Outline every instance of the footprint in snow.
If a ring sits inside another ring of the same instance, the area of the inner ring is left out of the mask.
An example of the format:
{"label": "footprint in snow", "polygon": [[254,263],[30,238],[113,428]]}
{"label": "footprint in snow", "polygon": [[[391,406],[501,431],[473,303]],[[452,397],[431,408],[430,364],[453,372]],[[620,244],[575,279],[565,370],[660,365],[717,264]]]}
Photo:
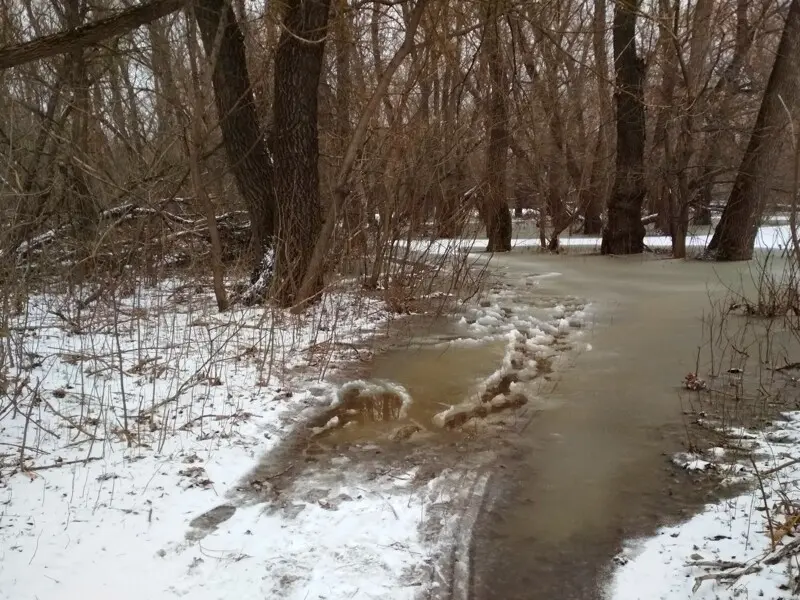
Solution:
{"label": "footprint in snow", "polygon": [[185,535],[188,541],[198,541],[210,533],[217,529],[220,524],[230,519],[236,511],[236,507],[230,504],[224,504],[217,506],[193,519],[190,523],[191,530]]}

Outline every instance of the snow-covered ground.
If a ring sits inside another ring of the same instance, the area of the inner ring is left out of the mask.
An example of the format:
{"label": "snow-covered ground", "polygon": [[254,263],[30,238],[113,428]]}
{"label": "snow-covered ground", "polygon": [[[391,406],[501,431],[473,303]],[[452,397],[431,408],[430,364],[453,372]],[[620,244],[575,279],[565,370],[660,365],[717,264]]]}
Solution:
{"label": "snow-covered ground", "polygon": [[[466,239],[458,240],[442,239],[431,242],[418,242],[415,247],[421,251],[443,254],[455,251],[482,251],[488,243],[488,238]],[[792,237],[789,225],[765,225],[760,228],[755,244],[756,248],[766,250],[780,250],[788,246]],[[582,250],[599,252],[602,241],[600,237],[577,235],[561,235],[559,239],[560,245],[564,247],[581,248]],[[661,250],[671,248],[671,237],[662,235],[646,235],[644,242],[648,248]],[[516,249],[531,248],[539,248],[541,244],[540,238],[517,237],[512,238],[512,248]],[[711,239],[711,233],[699,235],[692,234],[687,236],[687,247],[697,249],[705,247]]]}
{"label": "snow-covered ground", "polygon": [[[253,306],[217,314],[211,292],[179,281],[165,281],[153,288],[138,288],[122,299],[105,298],[80,311],[61,295],[35,296],[0,335],[7,370],[0,373],[0,599],[167,598],[188,596],[196,600],[225,598],[348,599],[386,598],[415,600],[467,581],[469,535],[487,475],[474,465],[440,469],[432,478],[411,464],[387,463],[381,469],[367,468],[342,455],[317,468],[313,457],[298,451],[295,461],[269,461],[312,416],[336,402],[338,388],[328,381],[330,372],[366,353],[367,337],[380,331],[390,316],[381,302],[339,289],[303,317]],[[665,529],[652,539],[633,543],[623,554],[607,594],[613,600],[690,598],[698,576],[733,569],[748,572],[737,579],[701,580],[694,598],[787,597],[788,560],[773,561],[761,490],[708,509],[683,525]],[[494,374],[475,389],[478,393],[508,372],[514,363],[557,353],[556,336],[580,327],[586,317],[581,304],[529,306],[508,313],[518,291],[511,285],[465,312],[463,338],[447,343],[467,345],[504,337],[509,348]],[[771,433],[744,435],[757,448],[757,468],[762,473],[800,455],[800,415],[791,415]],[[775,522],[793,524],[794,517],[773,509],[779,499],[799,497],[794,488],[800,469],[791,464],[763,481]],[[788,243],[787,227],[770,226],[761,228],[758,247],[775,248]],[[724,461],[720,451],[686,460],[692,467],[711,468]],[[563,238],[564,245],[599,245],[599,238]],[[669,238],[647,237],[649,247],[668,246]],[[457,244],[463,250],[482,246],[484,239]],[[454,250],[450,242],[438,241],[433,251]],[[538,246],[538,240],[515,240],[516,246]],[[746,464],[730,477],[753,475]],[[278,486],[288,472],[292,480]]]}
{"label": "snow-covered ground", "polygon": [[[37,296],[11,327],[21,345],[8,348],[14,359],[0,411],[0,598],[164,598],[189,594],[198,598],[241,597],[323,598],[333,587],[349,598],[358,586],[371,595],[399,585],[399,577],[386,578],[386,571],[399,574],[422,554],[415,528],[408,525],[419,518],[419,504],[395,479],[391,487],[398,495],[388,498],[374,494],[381,482],[361,490],[342,484],[308,491],[284,510],[267,512],[259,504],[238,508],[222,528],[201,539],[188,534],[190,521],[222,503],[263,454],[282,441],[307,410],[327,401],[329,385],[313,383],[325,360],[337,361],[336,343],[345,348],[387,320],[381,303],[345,293],[331,295],[311,315],[301,318],[255,308],[216,314],[211,295],[173,281],[122,300],[118,311],[84,311],[83,319],[57,296]],[[354,561],[360,562],[363,575],[352,586],[342,581]]]}
{"label": "snow-covered ground", "polygon": [[[440,469],[434,477],[417,478],[417,467],[395,462],[369,470],[340,455],[315,469],[315,459],[299,451],[284,461],[269,462],[311,415],[335,402],[338,389],[326,380],[331,371],[366,351],[366,339],[383,327],[389,316],[381,302],[339,290],[302,317],[257,307],[235,309],[218,315],[210,291],[177,281],[165,281],[153,288],[138,287],[123,299],[104,298],[79,312],[76,302],[55,294],[32,297],[2,338],[7,369],[0,373],[0,598],[12,600],[91,598],[273,598],[302,599],[417,598],[449,587],[463,566],[476,498],[481,497],[487,476],[478,468]],[[577,316],[560,305],[511,320],[501,306],[506,290],[468,311],[473,338],[507,335],[512,353],[520,335],[541,334],[535,341],[540,352]]]}
{"label": "snow-covered ground", "polygon": [[618,557],[619,566],[612,576],[606,596],[610,600],[718,600],[756,598],[778,600],[797,596],[800,583],[800,539],[797,528],[800,518],[800,411],[785,414],[787,420],[764,432],[733,431],[727,433],[735,445],[752,453],[754,462],[726,461],[727,450],[711,447],[703,456],[683,455],[675,457],[675,462],[690,470],[714,469],[722,471],[725,483],[750,483],[754,490],[710,506],[686,522],[661,529],[652,539],[632,541]]}

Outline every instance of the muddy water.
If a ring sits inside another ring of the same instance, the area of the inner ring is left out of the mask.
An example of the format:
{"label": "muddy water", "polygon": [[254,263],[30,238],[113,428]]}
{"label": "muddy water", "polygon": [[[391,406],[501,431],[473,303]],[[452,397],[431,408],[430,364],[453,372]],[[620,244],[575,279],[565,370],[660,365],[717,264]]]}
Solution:
{"label": "muddy water", "polygon": [[512,282],[505,278],[495,282],[481,305],[468,308],[457,321],[444,321],[431,328],[421,327],[408,345],[378,352],[369,363],[339,374],[336,381],[340,386],[333,407],[318,415],[310,425],[317,443],[331,450],[345,450],[354,446],[371,447],[385,442],[418,441],[452,443],[477,436],[476,429],[487,425],[486,420],[504,420],[504,415],[525,404],[529,411],[540,409],[543,402],[538,393],[549,378],[555,358],[567,344],[566,334],[584,303],[568,295],[542,294],[537,285],[540,275],[527,273]]}
{"label": "muddy water", "polygon": [[[323,446],[334,447],[365,443],[372,444],[394,440],[412,433],[418,441],[433,434],[438,438],[452,437],[433,424],[435,415],[447,409],[453,404],[468,400],[475,392],[481,382],[491,375],[502,361],[508,343],[506,339],[491,339],[478,343],[462,344],[431,340],[424,344],[416,343],[382,352],[374,357],[365,373],[366,385],[389,390],[400,390],[412,399],[401,415],[396,411],[388,416],[354,421],[351,426],[339,427],[325,432],[317,438]],[[362,395],[371,399],[377,395],[368,390]],[[454,336],[452,331],[444,337]]]}
{"label": "muddy water", "polygon": [[560,271],[563,276],[541,280],[541,293],[576,294],[593,300],[596,321],[589,336],[593,350],[574,356],[572,366],[564,371],[552,394],[553,408],[533,418],[520,443],[520,451],[508,459],[504,476],[495,479],[494,489],[503,490],[483,515],[473,547],[473,597],[481,599],[589,599],[602,597],[600,589],[605,571],[624,538],[651,532],[663,522],[684,516],[706,499],[701,489],[671,467],[666,456],[680,449],[687,438],[681,401],[681,383],[685,374],[695,370],[698,347],[704,343],[703,314],[708,314],[711,302],[724,296],[729,288],[751,287],[750,266],[635,258],[569,257],[547,258],[512,254],[492,261],[513,280],[532,270]]}
{"label": "muddy water", "polygon": [[482,380],[491,375],[503,359],[508,340],[501,339],[473,345],[446,344],[442,345],[415,347],[387,352],[377,357],[371,366],[372,377],[395,380],[406,389],[414,400],[408,410],[409,417],[427,427],[435,415],[461,399],[466,400]]}

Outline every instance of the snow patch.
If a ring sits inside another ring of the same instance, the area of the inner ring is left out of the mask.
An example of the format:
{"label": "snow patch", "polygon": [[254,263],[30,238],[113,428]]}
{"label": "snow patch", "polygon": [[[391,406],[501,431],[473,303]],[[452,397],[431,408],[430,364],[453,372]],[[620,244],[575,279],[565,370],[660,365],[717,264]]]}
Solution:
{"label": "snow patch", "polygon": [[800,411],[785,414],[787,420],[764,432],[754,432],[741,429],[732,432],[735,440],[746,443],[752,449],[758,475],[746,464],[721,462],[729,453],[723,448],[713,447],[701,456],[696,454],[680,454],[673,459],[676,465],[692,470],[715,469],[723,475],[723,483],[749,482],[757,489],[706,507],[702,512],[684,523],[660,529],[654,537],[627,543],[607,590],[606,597],[610,600],[682,600],[689,598],[704,600],[732,600],[736,598],[762,598],[766,600],[779,600],[789,597],[794,586],[792,557],[800,553],[798,518],[800,502],[800,449],[795,441],[800,431]]}

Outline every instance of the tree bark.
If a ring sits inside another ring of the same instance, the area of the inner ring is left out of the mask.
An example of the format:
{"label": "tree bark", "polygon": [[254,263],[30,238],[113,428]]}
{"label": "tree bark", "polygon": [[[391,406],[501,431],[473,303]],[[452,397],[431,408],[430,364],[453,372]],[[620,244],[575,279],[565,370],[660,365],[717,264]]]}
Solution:
{"label": "tree bark", "polygon": [[606,39],[606,0],[594,0],[594,10],[592,46],[595,59],[595,68],[597,72],[597,79],[599,102],[599,117],[600,121],[596,148],[592,166],[589,197],[584,210],[583,233],[587,235],[599,235],[602,231],[602,212],[605,204],[608,187],[608,178],[606,174],[608,163],[607,158],[610,154],[612,147],[609,123],[612,112],[609,99],[609,72]]}
{"label": "tree bark", "polygon": [[486,125],[488,137],[486,159],[486,192],[483,196],[484,209],[483,213],[488,239],[487,252],[505,252],[511,250],[512,221],[506,198],[506,174],[509,145],[507,126],[508,119],[506,102],[507,90],[507,76],[499,41],[501,9],[496,1],[488,0],[486,6],[484,44],[488,66],[491,87],[487,104],[487,121]]}
{"label": "tree bark", "polygon": [[275,173],[275,188],[281,209],[278,234],[281,241],[276,256],[277,287],[275,292],[278,302],[285,307],[314,296],[320,291],[322,285],[321,268],[303,287],[302,298],[299,293],[321,231],[321,210],[319,192],[318,93],[331,0],[290,0],[285,6],[282,31],[275,57],[274,95],[272,138]]}
{"label": "tree bark", "polygon": [[213,63],[212,79],[221,133],[226,152],[239,192],[245,201],[251,220],[251,250],[258,265],[267,247],[271,246],[276,227],[277,201],[274,188],[272,160],[261,130],[246,62],[244,39],[232,9],[225,0],[196,0],[195,13],[206,55]]}
{"label": "tree bark", "polygon": [[[671,216],[673,220],[671,229],[673,258],[686,258],[686,237],[688,230],[690,209],[696,196],[696,191],[688,175],[694,170],[698,137],[700,133],[699,118],[703,96],[702,78],[706,70],[710,45],[711,18],[713,11],[713,0],[697,0],[692,17],[691,35],[688,66],[683,72],[685,92],[684,97],[684,105],[678,120],[679,130],[676,143],[674,171],[676,175],[673,186],[678,192],[677,196],[673,196],[676,206],[672,207]],[[674,35],[671,40],[676,55],[681,51]]]}
{"label": "tree bark", "polygon": [[0,48],[0,71],[37,60],[75,51],[125,33],[146,24],[168,15],[182,8],[187,0],[154,0],[125,10],[113,16],[66,31],[34,39],[28,42]]}
{"label": "tree bark", "polygon": [[[315,295],[315,290],[321,283],[323,263],[337,219],[337,215],[348,195],[347,182],[356,160],[367,136],[369,123],[378,108],[379,104],[384,98],[395,72],[414,46],[414,37],[423,13],[429,0],[418,0],[411,14],[402,43],[380,76],[378,83],[361,115],[347,146],[336,180],[333,198],[323,225],[307,250],[308,254],[307,272],[301,274],[302,282],[296,295],[296,306],[299,310]],[[381,223],[384,227],[390,219],[382,215]],[[376,258],[376,266],[381,262],[380,249]],[[372,276],[377,277],[377,270]],[[277,111],[274,118],[278,119]]]}
{"label": "tree bark", "polygon": [[795,58],[800,54],[800,0],[792,0],[774,63],[752,134],[727,203],[708,249],[721,261],[749,260],[752,256],[754,244],[760,219],[769,193],[769,183],[774,174],[774,168],[786,139],[786,133],[797,119],[800,106],[800,66]]}
{"label": "tree bark", "polygon": [[617,88],[615,95],[617,111],[617,145],[615,178],[608,211],[608,222],[603,233],[601,248],[602,254],[633,254],[643,252],[645,229],[641,222],[641,210],[646,191],[644,171],[645,119],[643,94],[644,64],[637,54],[636,43],[636,23],[640,0],[616,0],[613,39]]}
{"label": "tree bark", "polygon": [[[224,269],[222,261],[222,247],[218,228],[215,208],[204,184],[200,166],[203,142],[205,137],[202,127],[202,113],[204,104],[202,99],[200,71],[198,65],[198,53],[196,27],[196,15],[188,9],[186,15],[188,23],[187,36],[187,47],[189,51],[189,61],[191,80],[191,90],[192,108],[189,131],[185,136],[190,165],[190,173],[193,190],[204,210],[209,231],[211,263],[213,286],[219,312],[226,311],[229,305],[224,283]],[[212,57],[213,64],[219,57]]]}
{"label": "tree bark", "polygon": [[731,125],[730,111],[741,72],[744,68],[745,60],[755,38],[754,29],[748,19],[748,8],[751,0],[736,0],[736,31],[733,55],[710,95],[715,101],[715,107],[706,117],[705,128],[711,132],[706,138],[698,163],[704,167],[699,184],[701,188],[700,195],[699,215],[703,215],[703,223],[694,221],[698,224],[711,224],[710,204],[719,172],[719,157],[725,144],[726,137],[723,132],[730,131]]}
{"label": "tree bark", "polygon": [[[335,116],[337,140],[337,149],[343,161],[347,151],[347,147],[352,133],[351,112],[353,81],[351,74],[351,63],[354,51],[352,13],[349,9],[347,0],[336,0],[336,14],[335,63],[336,68],[335,91]],[[356,197],[350,197],[343,208],[345,233],[347,237],[345,252],[349,260],[364,258],[367,252],[367,240],[364,226],[365,222],[361,201]]]}
{"label": "tree bark", "polygon": [[679,78],[679,59],[673,39],[677,34],[677,28],[679,21],[678,11],[671,0],[659,0],[659,35],[656,50],[661,66],[661,80],[658,87],[657,106],[654,110],[655,116],[652,143],[648,162],[649,210],[657,215],[655,222],[656,231],[670,235],[674,241],[674,222],[671,216],[672,191],[670,185],[672,166],[672,147],[668,127],[675,118],[675,91]]}

